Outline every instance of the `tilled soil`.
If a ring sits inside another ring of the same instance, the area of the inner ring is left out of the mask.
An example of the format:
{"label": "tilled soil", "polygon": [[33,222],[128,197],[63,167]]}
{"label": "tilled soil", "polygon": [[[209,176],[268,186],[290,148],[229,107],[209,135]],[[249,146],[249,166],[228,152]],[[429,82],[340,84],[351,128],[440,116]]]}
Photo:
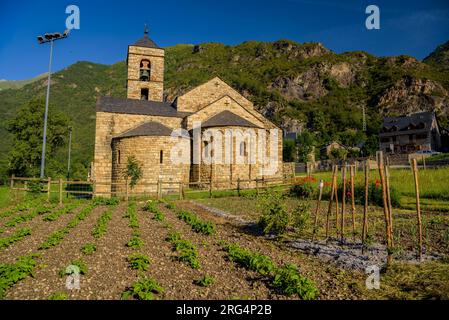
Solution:
{"label": "tilled soil", "polygon": [[23,228],[31,228],[31,234],[7,248],[0,251],[0,261],[3,263],[13,263],[17,257],[35,252],[37,252],[38,248],[46,239],[53,232],[62,228],[72,219],[75,214],[79,212],[84,205],[80,205],[80,206],[61,216],[55,221],[43,221],[43,219],[47,214],[43,215],[39,215],[30,220],[10,228],[4,228],[6,229],[2,236],[5,237],[13,233],[17,230]]}
{"label": "tilled soil", "polygon": [[[297,265],[301,273],[314,281],[321,292],[320,299],[358,299],[363,298],[363,291],[362,286],[365,276],[360,272],[345,271],[318,259],[301,253],[287,246],[281,242],[263,237],[255,230],[235,219],[228,219],[224,217],[215,216],[203,207],[197,205],[195,202],[184,201],[178,203],[178,206],[193,211],[201,217],[207,220],[213,221],[217,226],[217,232],[215,236],[215,241],[223,240],[229,243],[237,243],[241,246],[251,250],[260,252],[272,258],[274,262],[280,265],[288,263],[293,263]],[[279,296],[271,292],[269,298],[273,299],[286,297]],[[237,267],[241,272],[246,269]]]}
{"label": "tilled soil", "polygon": [[[96,207],[85,220],[79,222],[79,224],[67,234],[60,244],[45,250],[37,250],[37,248],[47,237],[51,232],[47,228],[43,234],[35,233],[41,238],[33,240],[32,246],[30,251],[39,253],[38,265],[34,273],[34,277],[28,277],[18,283],[7,292],[6,299],[47,299],[49,295],[55,292],[64,292],[66,279],[59,277],[59,272],[67,267],[73,259],[80,257],[81,253],[80,248],[91,231],[97,218],[106,209],[103,207]],[[55,231],[64,227],[73,215],[72,214],[62,216],[58,219],[53,227]],[[52,224],[41,220],[41,224],[50,225]]]}
{"label": "tilled soil", "polygon": [[[165,216],[164,222],[153,220],[153,214],[142,210],[144,203],[138,203],[139,232],[145,244],[142,248],[134,249],[126,247],[133,231],[128,225],[128,219],[122,217],[128,204],[122,203],[114,209],[112,219],[108,222],[107,233],[99,239],[95,239],[91,234],[98,218],[107,208],[103,206],[96,207],[89,216],[68,233],[60,244],[47,250],[37,250],[38,246],[53,232],[65,226],[79,209],[52,222],[44,222],[40,216],[22,225],[29,225],[33,231],[31,235],[0,253],[1,261],[13,261],[17,257],[26,253],[37,251],[41,254],[34,278],[29,277],[19,282],[7,291],[6,299],[47,299],[52,293],[65,292],[70,299],[120,299],[122,293],[143,275],[152,277],[165,289],[163,294],[154,295],[157,299],[298,299],[297,296],[288,297],[279,294],[271,288],[269,280],[228,260],[219,242],[237,243],[241,246],[270,256],[276,264],[295,263],[302,274],[312,279],[320,290],[320,299],[358,299],[366,297],[361,287],[366,277],[361,273],[343,270],[290,248],[281,242],[263,237],[236,221],[215,215],[192,202],[181,201],[176,203],[178,207],[193,211],[202,218],[214,222],[217,228],[215,235],[207,236],[193,231],[190,226],[177,218],[175,212],[159,205]],[[196,270],[176,259],[176,255],[166,237],[171,232],[179,232],[183,238],[192,242],[198,249],[201,268]],[[81,257],[88,266],[87,274],[80,276],[80,290],[67,290],[66,285],[66,277],[60,277],[59,272],[69,265],[71,261]],[[141,252],[150,258],[151,264],[148,271],[138,272],[128,266],[127,257],[134,252]],[[215,278],[214,283],[207,287],[201,287],[193,283],[207,274]],[[97,249],[92,255],[84,255],[80,250],[85,243],[94,243]]]}

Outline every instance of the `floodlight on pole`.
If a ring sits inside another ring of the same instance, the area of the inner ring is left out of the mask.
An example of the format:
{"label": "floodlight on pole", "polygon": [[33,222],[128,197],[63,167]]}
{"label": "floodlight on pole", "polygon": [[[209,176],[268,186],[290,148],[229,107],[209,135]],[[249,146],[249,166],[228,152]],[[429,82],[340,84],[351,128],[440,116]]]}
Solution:
{"label": "floodlight on pole", "polygon": [[41,35],[37,37],[38,43],[42,44],[50,42],[50,56],[49,63],[48,78],[46,98],[44,120],[43,138],[42,151],[41,163],[40,174],[40,178],[43,179],[45,174],[45,160],[46,146],[47,130],[48,110],[50,90],[51,80],[52,54],[53,56],[53,42],[57,40],[63,39],[68,37],[70,31],[66,30],[62,36],[60,33],[47,33],[42,36]]}

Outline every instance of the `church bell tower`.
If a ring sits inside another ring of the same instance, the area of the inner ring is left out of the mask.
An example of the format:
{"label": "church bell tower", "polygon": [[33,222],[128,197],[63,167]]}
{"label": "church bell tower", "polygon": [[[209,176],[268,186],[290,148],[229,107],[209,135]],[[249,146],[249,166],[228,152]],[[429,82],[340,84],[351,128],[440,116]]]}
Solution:
{"label": "church bell tower", "polygon": [[148,37],[148,29],[145,25],[144,37],[133,44],[128,46],[127,64],[128,68],[127,87],[127,99],[135,99],[156,101],[163,102],[164,66],[164,49],[157,46],[157,44]]}

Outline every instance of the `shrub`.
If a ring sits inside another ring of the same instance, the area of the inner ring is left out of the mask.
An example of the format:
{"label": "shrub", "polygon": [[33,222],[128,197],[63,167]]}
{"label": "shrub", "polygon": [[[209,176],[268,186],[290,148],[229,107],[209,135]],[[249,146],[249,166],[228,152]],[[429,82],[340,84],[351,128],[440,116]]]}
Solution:
{"label": "shrub", "polygon": [[313,177],[304,177],[300,178],[296,178],[293,185],[290,189],[290,193],[294,196],[304,199],[309,199],[315,196],[315,195],[317,191],[317,186],[316,179]]}
{"label": "shrub", "polygon": [[273,287],[277,288],[281,293],[290,296],[297,293],[299,297],[304,300],[311,300],[316,298],[319,292],[315,285],[312,281],[307,278],[300,275],[298,271],[297,266],[293,264],[288,264],[283,267],[277,269],[274,277],[272,283]]}
{"label": "shrub", "polygon": [[130,298],[134,298],[140,300],[153,300],[154,294],[159,294],[164,292],[164,290],[154,279],[145,277],[134,283],[131,287],[122,294],[122,299],[127,300]]}
{"label": "shrub", "polygon": [[300,202],[294,210],[293,209],[292,216],[293,226],[297,228],[300,231],[304,230],[306,227],[309,221],[310,217],[310,204],[306,202]]}
{"label": "shrub", "polygon": [[128,257],[128,261],[131,268],[135,270],[147,271],[149,266],[150,266],[150,259],[145,255],[138,253],[134,253],[136,254],[133,254]]}
{"label": "shrub", "polygon": [[29,193],[35,195],[36,195],[40,194],[43,190],[43,183],[39,181],[29,181],[27,187]]}
{"label": "shrub", "polygon": [[262,229],[264,234],[277,234],[275,235],[283,234],[286,230],[290,222],[290,217],[283,202],[281,197],[278,195],[272,194],[274,195],[268,195],[268,198],[263,201],[262,209],[262,213],[259,219],[258,224]]}
{"label": "shrub", "polygon": [[93,244],[89,243],[84,245],[81,247],[81,252],[84,254],[89,255],[93,254],[96,250],[96,246]]}
{"label": "shrub", "polygon": [[[368,198],[369,204],[374,204],[379,206],[383,206],[383,200],[381,183],[377,180],[375,183],[371,183],[369,186]],[[400,206],[401,198],[399,191],[394,187],[390,185],[390,194],[391,204],[394,208]],[[364,185],[355,185],[355,200],[357,204],[363,204],[365,200],[365,190]],[[343,189],[339,188],[340,195]],[[347,194],[351,197],[350,193]]]}

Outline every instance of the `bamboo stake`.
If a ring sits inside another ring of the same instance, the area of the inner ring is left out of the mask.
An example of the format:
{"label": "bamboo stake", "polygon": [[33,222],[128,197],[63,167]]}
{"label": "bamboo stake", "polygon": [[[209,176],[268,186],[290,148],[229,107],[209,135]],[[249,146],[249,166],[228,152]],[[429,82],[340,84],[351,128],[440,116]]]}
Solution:
{"label": "bamboo stake", "polygon": [[329,234],[329,230],[330,216],[332,209],[332,205],[334,197],[335,192],[334,187],[335,189],[334,179],[336,172],[336,168],[335,164],[332,168],[332,172],[331,189],[330,200],[329,202],[327,215],[326,220],[326,239],[328,238]]}
{"label": "bamboo stake", "polygon": [[388,166],[385,167],[386,183],[386,188],[388,204],[389,224],[389,228],[390,228],[389,232],[391,245],[394,246],[393,229],[393,218],[391,201],[390,188],[390,184],[389,180],[390,180],[389,170]]}
{"label": "bamboo stake", "polygon": [[368,210],[369,190],[369,160],[367,160],[366,159],[364,168],[365,172],[365,191],[364,208],[363,217],[362,238],[362,255],[364,252],[364,250],[366,238],[368,230]]}
{"label": "bamboo stake", "polygon": [[416,205],[417,216],[418,232],[418,239],[419,245],[418,250],[419,260],[422,261],[422,248],[423,244],[422,235],[422,222],[420,206],[420,200],[419,185],[418,172],[416,159],[412,159],[412,167],[414,178],[415,185]]}
{"label": "bamboo stake", "polygon": [[335,222],[336,234],[336,235],[338,239],[339,232],[338,225],[339,217],[339,213],[338,194],[338,182],[337,178],[338,174],[338,165],[336,165],[336,169],[333,183],[335,186],[334,190],[335,194],[335,198],[336,208],[335,212],[336,218]]}
{"label": "bamboo stake", "polygon": [[389,220],[388,205],[387,197],[385,176],[383,158],[383,153],[382,151],[378,151],[377,156],[378,154],[378,165],[382,188],[383,206],[385,222],[386,234],[387,249],[388,253],[388,258],[387,263],[390,264],[392,260],[391,243]]}
{"label": "bamboo stake", "polygon": [[345,217],[346,199],[346,172],[347,166],[345,165],[343,166],[342,167],[342,180],[343,184],[342,189],[342,201],[341,220],[341,225],[340,229],[341,235],[341,242],[344,242],[344,238],[345,220],[344,222]]}
{"label": "bamboo stake", "polygon": [[316,207],[315,216],[314,226],[313,230],[312,241],[314,241],[314,239],[318,222],[319,209],[322,196],[322,192],[323,190],[324,184],[323,180],[320,180],[319,187],[319,194]]}
{"label": "bamboo stake", "polygon": [[353,241],[355,241],[356,229],[356,221],[355,214],[356,210],[355,203],[355,188],[354,184],[355,170],[356,169],[355,165],[350,167],[350,175],[351,193],[352,217]]}

